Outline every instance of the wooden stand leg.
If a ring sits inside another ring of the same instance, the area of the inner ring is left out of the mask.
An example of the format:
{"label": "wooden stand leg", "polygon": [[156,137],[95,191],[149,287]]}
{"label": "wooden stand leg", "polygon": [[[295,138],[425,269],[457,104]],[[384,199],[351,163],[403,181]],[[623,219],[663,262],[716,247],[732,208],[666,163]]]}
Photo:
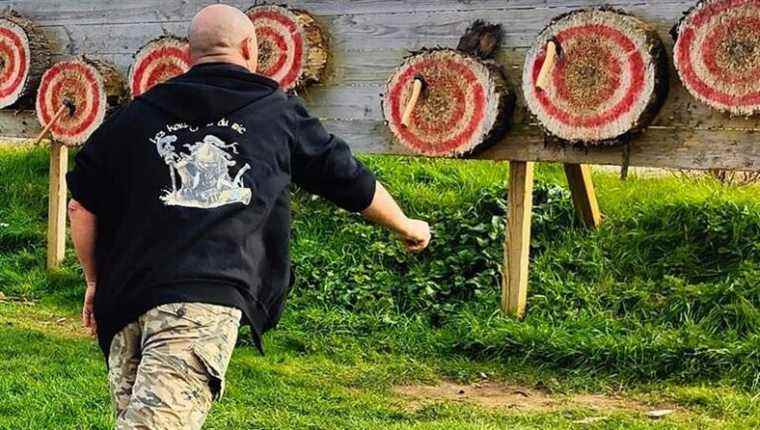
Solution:
{"label": "wooden stand leg", "polygon": [[534,162],[514,162],[510,163],[510,176],[508,194],[508,205],[507,238],[505,245],[505,256],[502,285],[502,308],[504,312],[522,318],[525,313],[528,284],[529,266],[529,256],[531,233],[532,202],[534,179]]}
{"label": "wooden stand leg", "polygon": [[564,167],[572,197],[574,205],[578,215],[586,226],[592,228],[598,228],[601,224],[601,215],[598,204],[592,180],[590,166],[578,164],[565,164]]}
{"label": "wooden stand leg", "polygon": [[53,142],[51,146],[50,164],[48,227],[47,262],[48,270],[57,269],[63,261],[65,252],[66,222],[67,192],[65,177],[68,166],[68,148],[61,144]]}

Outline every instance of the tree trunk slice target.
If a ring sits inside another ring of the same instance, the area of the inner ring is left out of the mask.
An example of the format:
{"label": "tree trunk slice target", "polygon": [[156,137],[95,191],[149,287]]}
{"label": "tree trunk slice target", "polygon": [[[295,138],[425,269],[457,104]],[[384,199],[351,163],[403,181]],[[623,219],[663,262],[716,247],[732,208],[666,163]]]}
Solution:
{"label": "tree trunk slice target", "polygon": [[145,93],[154,86],[186,72],[190,69],[191,64],[188,39],[171,36],[163,36],[149,42],[138,51],[135,56],[135,61],[129,72],[129,87],[133,98]]}
{"label": "tree trunk slice target", "polygon": [[[460,51],[448,49],[425,50],[406,59],[388,81],[383,100],[383,112],[391,132],[400,143],[418,154],[430,156],[462,156],[484,148],[502,137],[506,131],[508,118],[514,108],[514,95],[509,91],[503,71],[494,63],[485,61]],[[415,82],[424,84],[422,93],[416,101],[408,125],[403,124],[404,115],[414,94]]]}
{"label": "tree trunk slice target", "polygon": [[674,50],[674,59],[676,68],[684,85],[694,97],[720,111],[738,115],[749,116],[760,112],[760,0],[709,0],[700,2],[691,10],[674,30],[674,34],[677,38]]}
{"label": "tree trunk slice target", "polygon": [[30,21],[16,14],[11,13],[0,18],[0,108],[11,106],[23,99],[33,100],[33,93],[36,88],[43,73],[50,63],[50,53],[49,42],[41,31]]}
{"label": "tree trunk slice target", "polygon": [[39,122],[44,128],[48,125],[63,105],[71,106],[50,128],[53,139],[68,146],[82,145],[104,120],[109,107],[119,104],[126,97],[126,84],[116,67],[106,63],[85,58],[78,58],[57,63],[44,73],[37,96],[36,109]]}
{"label": "tree trunk slice target", "polygon": [[[527,54],[523,76],[523,88],[528,108],[547,133],[567,142],[595,145],[621,142],[626,137],[641,131],[652,121],[664,102],[668,91],[668,65],[663,43],[653,28],[635,17],[607,8],[578,10],[558,17],[538,36],[537,41]],[[547,55],[548,48],[556,48],[556,62],[546,76],[545,82],[538,83]]]}
{"label": "tree trunk slice target", "polygon": [[327,64],[328,53],[327,42],[322,30],[313,17],[306,11],[271,5],[253,6],[246,13],[255,25],[259,47],[259,73],[277,81],[283,89],[287,91],[320,81]]}

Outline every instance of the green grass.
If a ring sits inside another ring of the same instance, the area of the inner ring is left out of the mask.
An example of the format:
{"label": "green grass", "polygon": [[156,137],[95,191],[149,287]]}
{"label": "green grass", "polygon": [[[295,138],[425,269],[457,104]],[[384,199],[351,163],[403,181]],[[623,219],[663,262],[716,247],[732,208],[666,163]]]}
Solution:
{"label": "green grass", "polygon": [[[711,180],[674,176],[620,181],[612,174],[594,175],[606,224],[598,231],[586,231],[576,222],[560,168],[542,165],[537,176],[528,317],[522,323],[501,315],[498,308],[507,170],[504,163],[438,161],[370,156],[364,159],[412,214],[430,220],[436,233],[432,247],[422,255],[407,255],[388,233],[297,191],[294,196],[294,238],[292,249],[299,280],[280,328],[266,337],[267,355],[262,358],[242,340],[233,359],[226,399],[215,407],[207,428],[311,428],[402,429],[577,428],[584,417],[608,417],[582,428],[756,428],[760,422],[760,187],[727,188]],[[96,346],[75,327],[82,292],[81,275],[70,246],[65,266],[53,275],[44,271],[47,155],[45,150],[0,149],[0,291],[13,300],[0,304],[0,428],[110,428],[112,424],[103,363]],[[547,411],[491,409],[456,402],[434,401],[416,408],[390,390],[395,385],[453,380],[476,383],[482,375],[564,396],[586,392],[613,393],[654,406],[673,405],[682,410],[663,421],[653,422],[636,410],[596,411],[574,405]]]}

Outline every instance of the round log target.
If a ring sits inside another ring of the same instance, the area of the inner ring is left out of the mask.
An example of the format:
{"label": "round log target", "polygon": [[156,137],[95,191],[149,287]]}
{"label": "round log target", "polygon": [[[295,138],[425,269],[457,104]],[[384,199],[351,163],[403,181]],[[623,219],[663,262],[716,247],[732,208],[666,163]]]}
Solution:
{"label": "round log target", "polygon": [[246,12],[256,27],[259,50],[259,73],[276,80],[285,91],[299,88],[309,83],[319,82],[327,64],[328,53],[326,40],[319,25],[310,14],[302,10],[292,9],[281,6],[266,5],[252,7]]}
{"label": "round log target", "polygon": [[[460,51],[444,49],[426,51],[409,57],[396,71],[388,81],[383,100],[383,112],[391,132],[401,144],[419,154],[431,156],[459,156],[472,153],[487,146],[503,136],[507,127],[507,120],[514,106],[514,96],[510,93],[502,70],[492,62],[486,62]],[[415,81],[423,83],[419,98],[414,96]],[[408,106],[414,97],[415,102],[412,109]],[[408,122],[404,118],[408,109]]]}
{"label": "round log target", "polygon": [[[625,136],[641,131],[652,121],[664,102],[668,90],[667,59],[662,41],[652,27],[632,16],[606,8],[578,10],[558,17],[539,35],[537,41],[528,52],[523,73],[523,88],[528,108],[548,133],[564,141],[579,142],[590,145],[617,142]],[[544,71],[544,62],[553,61],[553,67],[550,62]],[[551,55],[556,48],[556,61]]]}
{"label": "round log target", "polygon": [[47,126],[62,108],[66,107],[63,113],[50,129],[53,139],[66,145],[75,146],[83,144],[87,139],[103,121],[109,107],[119,104],[126,95],[125,81],[115,66],[102,62],[84,58],[78,58],[57,63],[44,73],[37,96],[36,109],[39,122],[43,127]]}
{"label": "round log target", "polygon": [[48,42],[43,33],[30,21],[16,14],[10,14],[0,18],[0,108],[8,107],[15,104],[23,98],[31,98],[42,74],[49,65],[50,61],[50,52]]}
{"label": "round log target", "polygon": [[144,93],[154,86],[186,72],[190,69],[191,65],[188,39],[171,36],[163,36],[149,42],[136,53],[134,63],[130,70],[129,77],[129,86],[132,97],[136,97]]}
{"label": "round log target", "polygon": [[760,0],[707,0],[699,2],[685,17],[675,29],[676,43],[674,50],[674,59],[676,68],[685,86],[693,96],[717,110],[738,115],[752,115],[760,112]]}

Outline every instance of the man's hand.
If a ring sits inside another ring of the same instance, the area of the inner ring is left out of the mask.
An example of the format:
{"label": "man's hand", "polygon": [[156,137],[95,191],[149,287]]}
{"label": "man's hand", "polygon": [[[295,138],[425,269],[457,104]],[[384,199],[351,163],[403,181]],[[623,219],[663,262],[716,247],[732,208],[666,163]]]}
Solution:
{"label": "man's hand", "polygon": [[392,197],[381,183],[377,182],[375,193],[373,200],[369,207],[361,213],[368,220],[388,228],[398,234],[405,243],[407,250],[411,252],[419,252],[425,249],[429,245],[431,238],[431,232],[428,223],[420,220],[412,219],[407,218],[404,213]]}
{"label": "man's hand", "polygon": [[420,252],[427,248],[431,239],[431,233],[430,228],[427,222],[421,220],[409,219],[406,223],[406,227],[401,232],[401,237],[405,244],[408,251],[413,252]]}
{"label": "man's hand", "polygon": [[94,336],[97,330],[94,311],[94,299],[96,287],[97,271],[95,260],[95,246],[97,226],[97,217],[77,201],[72,199],[69,203],[68,207],[68,211],[71,224],[71,233],[77,255],[82,265],[87,286],[82,313],[82,321],[85,328],[89,328],[92,335]]}
{"label": "man's hand", "polygon": [[87,288],[85,294],[82,315],[82,320],[84,328],[89,328],[91,336],[95,336],[97,333],[97,326],[94,311],[94,300],[96,288],[96,284],[93,282],[87,282]]}

